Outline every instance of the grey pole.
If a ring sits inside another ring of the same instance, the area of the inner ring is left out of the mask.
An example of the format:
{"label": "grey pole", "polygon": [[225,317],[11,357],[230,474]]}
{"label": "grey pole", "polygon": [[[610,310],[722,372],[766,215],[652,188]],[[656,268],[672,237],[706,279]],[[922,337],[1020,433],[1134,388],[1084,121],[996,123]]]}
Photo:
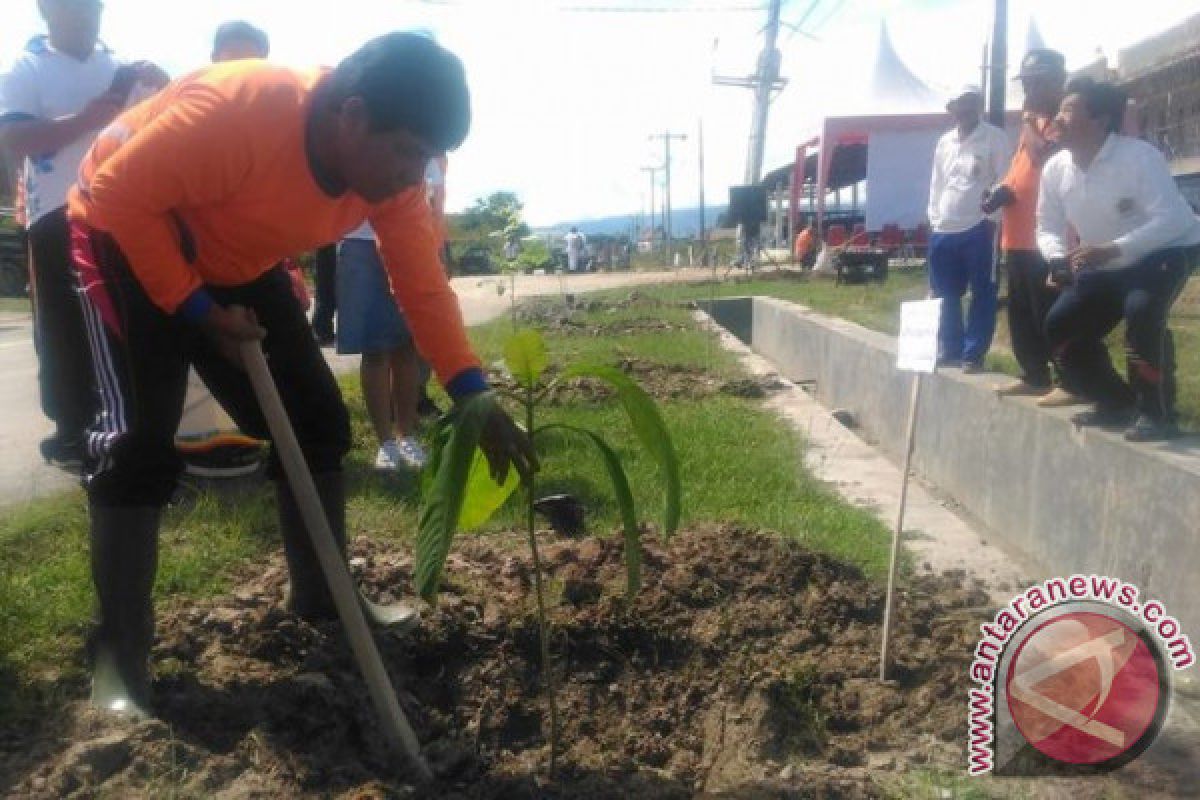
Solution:
{"label": "grey pole", "polygon": [[670,263],[673,244],[671,209],[671,154],[670,147],[672,139],[686,140],[686,134],[673,133],[668,130],[660,134],[653,134],[648,138],[655,139],[661,138],[664,142],[664,160],[665,180],[664,223],[666,247],[666,255],[667,263]]}
{"label": "grey pole", "polygon": [[995,12],[990,63],[988,122],[1003,129],[1005,125],[1005,76],[1007,69],[1007,0],[995,0]]}
{"label": "grey pole", "polygon": [[781,55],[776,46],[779,24],[781,0],[772,0],[767,23],[764,48],[759,58],[754,111],[747,164],[744,183],[748,185],[758,183],[761,177],[768,114],[772,92],[776,87],[779,76]]}
{"label": "grey pole", "polygon": [[699,232],[700,236],[701,258],[706,264],[708,251],[707,242],[706,215],[704,185],[704,157],[703,134],[703,123],[702,118],[698,120],[698,145],[699,197],[700,225]]}
{"label": "grey pole", "polygon": [[649,210],[650,232],[650,245],[652,250],[655,237],[656,209],[655,200],[655,192],[656,174],[662,167],[645,166],[640,169],[648,173],[650,178],[650,206]]}

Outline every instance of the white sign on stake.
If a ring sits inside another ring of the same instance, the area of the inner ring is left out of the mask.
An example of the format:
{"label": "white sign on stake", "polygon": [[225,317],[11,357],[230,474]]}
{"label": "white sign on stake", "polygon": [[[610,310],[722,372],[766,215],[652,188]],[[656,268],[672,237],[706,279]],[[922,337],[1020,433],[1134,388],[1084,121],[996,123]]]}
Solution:
{"label": "white sign on stake", "polygon": [[897,343],[897,368],[901,370],[929,373],[933,373],[936,367],[938,343],[938,332],[942,299],[936,298],[923,301],[907,302],[901,304],[901,325]]}
{"label": "white sign on stake", "polygon": [[902,303],[901,311],[901,326],[897,349],[897,367],[901,370],[914,372],[907,427],[902,483],[898,512],[891,545],[889,570],[885,602],[880,661],[880,682],[887,682],[890,657],[889,651],[891,630],[894,618],[894,597],[898,554],[906,507],[908,482],[914,445],[920,393],[924,373],[932,373],[936,371],[941,298],[923,301]]}

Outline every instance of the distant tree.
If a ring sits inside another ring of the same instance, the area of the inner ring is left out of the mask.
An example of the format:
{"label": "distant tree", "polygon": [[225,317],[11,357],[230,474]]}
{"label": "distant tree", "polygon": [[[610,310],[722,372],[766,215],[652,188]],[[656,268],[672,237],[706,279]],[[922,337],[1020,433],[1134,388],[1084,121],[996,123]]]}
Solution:
{"label": "distant tree", "polygon": [[515,193],[506,191],[497,191],[485,198],[477,198],[473,206],[456,216],[454,227],[467,239],[484,239],[488,237],[499,238],[493,234],[498,234],[502,240],[506,238],[520,238],[528,235],[530,231],[522,218],[523,205]]}

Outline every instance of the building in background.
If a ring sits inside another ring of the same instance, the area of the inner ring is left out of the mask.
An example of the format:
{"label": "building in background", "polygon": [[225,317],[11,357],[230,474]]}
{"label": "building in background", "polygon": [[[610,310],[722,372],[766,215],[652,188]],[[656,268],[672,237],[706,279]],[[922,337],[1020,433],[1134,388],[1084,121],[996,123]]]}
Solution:
{"label": "building in background", "polygon": [[1200,12],[1169,29],[1119,52],[1117,80],[1133,100],[1136,125],[1142,136],[1159,147],[1166,156],[1181,191],[1194,207],[1200,209]]}

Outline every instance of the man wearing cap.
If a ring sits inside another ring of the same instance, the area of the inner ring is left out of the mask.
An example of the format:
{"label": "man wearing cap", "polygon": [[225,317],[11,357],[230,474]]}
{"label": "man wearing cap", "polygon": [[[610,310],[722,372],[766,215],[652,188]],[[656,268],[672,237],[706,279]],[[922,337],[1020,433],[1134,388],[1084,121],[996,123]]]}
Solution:
{"label": "man wearing cap", "polygon": [[[1200,221],[1177,189],[1163,155],[1148,142],[1120,135],[1127,102],[1125,93],[1114,85],[1080,77],[1069,82],[1055,120],[1063,150],[1049,159],[1044,167],[1037,212],[1037,241],[1049,264],[1052,280],[1063,290],[1046,318],[1046,334],[1065,380],[1096,404],[1094,409],[1074,415],[1077,426],[1126,427],[1125,438],[1131,441],[1157,441],[1175,436],[1175,367],[1173,341],[1167,326],[1168,312],[1200,258]],[[1124,320],[1128,384],[1114,369],[1103,339]],[[1071,246],[1069,228],[1078,235],[1078,246]]]}
{"label": "man wearing cap", "polygon": [[[995,329],[996,285],[993,267],[994,225],[981,209],[986,192],[1001,178],[1009,164],[1011,149],[1007,135],[1000,129],[981,120],[982,94],[978,86],[966,85],[945,106],[955,121],[955,127],[940,138],[934,154],[928,211],[932,231],[928,257],[930,286],[933,296],[943,299],[939,332],[939,363],[944,366],[962,365],[967,372],[980,372]],[[969,285],[971,300],[964,332],[961,301]]]}
{"label": "man wearing cap", "polygon": [[1036,208],[1043,164],[1058,150],[1057,133],[1053,128],[1053,117],[1057,112],[1066,79],[1065,63],[1062,54],[1048,49],[1034,49],[1025,54],[1016,80],[1020,80],[1025,98],[1022,125],[1018,147],[1007,174],[987,195],[983,207],[985,214],[1002,208],[1001,252],[1008,279],[1007,312],[1013,351],[1021,371],[1021,377],[996,390],[1001,396],[1040,395],[1038,406],[1060,406],[1081,402],[1081,398],[1061,386],[1052,390],[1051,353],[1044,329],[1046,317],[1058,294],[1057,290],[1047,283],[1048,267],[1036,246]]}

